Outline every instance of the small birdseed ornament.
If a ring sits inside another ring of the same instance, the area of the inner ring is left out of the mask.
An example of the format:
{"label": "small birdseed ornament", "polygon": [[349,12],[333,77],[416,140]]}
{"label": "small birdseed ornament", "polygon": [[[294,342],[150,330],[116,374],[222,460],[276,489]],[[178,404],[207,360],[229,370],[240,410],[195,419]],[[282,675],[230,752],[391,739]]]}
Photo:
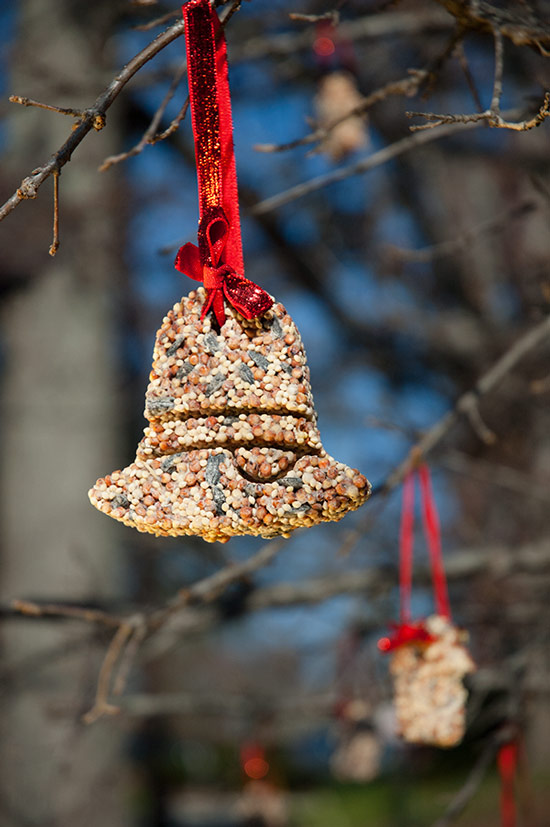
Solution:
{"label": "small birdseed ornament", "polygon": [[225,44],[217,17],[207,0],[192,0],[184,6],[190,98],[196,152],[200,215],[197,246],[188,243],[179,250],[175,268],[203,284],[175,305],[165,317],[156,338],[145,409],[147,424],[133,464],[98,481],[88,494],[93,505],[106,514],[141,531],[163,536],[200,535],[208,542],[224,542],[234,535],[288,536],[294,529],[340,518],[365,502],[370,493],[370,484],[362,474],[333,459],[324,451],[317,428],[305,352],[297,329],[284,307],[244,276]]}
{"label": "small birdseed ornament", "polygon": [[381,762],[382,745],[371,721],[372,711],[369,705],[360,699],[354,699],[343,703],[337,711],[339,735],[339,740],[336,748],[330,759],[330,768],[332,773],[337,780],[364,783],[371,781],[379,774]]}
{"label": "small birdseed ornament", "polygon": [[427,466],[423,465],[418,470],[422,500],[424,528],[430,553],[436,613],[424,620],[412,622],[410,607],[412,567],[414,505],[414,472],[409,473],[404,483],[400,544],[400,588],[401,610],[400,624],[395,626],[393,636],[380,639],[379,648],[385,652],[392,652],[390,671],[394,683],[395,706],[399,730],[404,739],[409,742],[452,748],[464,737],[467,691],[463,683],[465,675],[475,671],[475,665],[466,647],[468,634],[452,624],[440,540],[439,522]]}

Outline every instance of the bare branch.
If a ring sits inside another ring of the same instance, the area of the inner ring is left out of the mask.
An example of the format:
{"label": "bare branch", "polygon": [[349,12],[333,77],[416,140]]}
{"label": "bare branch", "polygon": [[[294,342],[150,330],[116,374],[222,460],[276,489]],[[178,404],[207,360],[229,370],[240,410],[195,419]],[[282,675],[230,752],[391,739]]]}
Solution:
{"label": "bare branch", "polygon": [[253,149],[262,152],[280,152],[290,150],[301,146],[324,141],[335,128],[348,119],[362,115],[375,104],[390,96],[399,95],[411,96],[417,93],[419,87],[428,75],[428,71],[411,69],[408,76],[397,81],[391,82],[368,95],[357,105],[352,108],[346,113],[333,121],[325,127],[318,128],[304,137],[279,145],[271,144],[256,144]]}
{"label": "bare branch", "polygon": [[503,60],[504,54],[502,34],[498,28],[493,28],[495,62],[494,71],[493,92],[491,102],[490,111],[496,115],[500,113],[500,105],[502,94]]}
{"label": "bare branch", "polygon": [[399,484],[419,459],[425,456],[434,449],[448,432],[458,421],[461,415],[468,412],[471,407],[477,405],[480,398],[495,388],[502,380],[521,360],[527,353],[539,345],[546,339],[550,339],[550,316],[547,316],[544,320],[530,330],[520,339],[480,378],[473,389],[460,397],[453,409],[449,411],[429,429],[419,441],[413,446],[405,460],[389,475],[381,487],[373,492],[373,496],[377,493],[387,493]]}
{"label": "bare branch", "polygon": [[499,744],[501,743],[500,739],[491,738],[485,746],[471,770],[465,783],[453,799],[444,814],[434,822],[433,827],[448,827],[464,810],[479,788],[489,768],[495,759]]}
{"label": "bare branch", "polygon": [[[437,8],[428,8],[421,10],[398,12],[394,11],[368,15],[354,20],[347,20],[340,23],[338,31],[340,37],[348,41],[369,40],[392,36],[408,36],[430,30],[448,31],[454,27],[454,21],[443,11]],[[238,58],[244,60],[260,59],[269,56],[294,54],[298,50],[311,48],[315,34],[309,28],[299,32],[287,32],[269,37],[262,36],[250,39],[237,50]]]}
{"label": "bare branch", "polygon": [[[85,111],[71,108],[59,107],[39,102],[26,97],[15,95],[11,95],[8,99],[10,102],[22,105],[27,107],[30,106],[35,107],[65,115],[76,117],[80,119],[84,117]],[[104,121],[102,124],[99,120],[96,129],[99,130],[104,127]]]}
{"label": "bare branch", "polygon": [[83,722],[87,724],[93,723],[104,715],[111,715],[119,713],[119,708],[109,703],[108,700],[113,672],[134,629],[134,625],[128,621],[124,621],[119,626],[106,652],[99,674],[94,705],[83,717]]}
{"label": "bare branch", "polygon": [[459,123],[473,123],[482,121],[492,128],[502,128],[517,131],[527,131],[540,125],[550,114],[550,92],[546,91],[544,100],[537,113],[531,118],[516,122],[503,119],[500,112],[500,106],[502,94],[503,60],[504,53],[502,33],[497,27],[493,28],[495,62],[492,98],[489,109],[472,114],[443,114],[412,112],[406,112],[407,117],[423,117],[429,122],[424,124],[411,126],[410,131],[415,132],[436,128],[444,124]]}
{"label": "bare branch", "polygon": [[465,475],[468,479],[475,480],[510,491],[519,496],[537,499],[550,504],[550,485],[543,480],[514,468],[505,466],[476,457],[475,459],[457,450],[449,450],[438,456],[438,464],[446,469],[456,473]]}
{"label": "bare branch", "polygon": [[291,12],[288,16],[293,21],[297,22],[316,23],[325,21],[330,22],[335,26],[339,25],[340,15],[336,9],[322,14],[307,14]]}
{"label": "bare branch", "polygon": [[496,4],[487,0],[437,0],[465,28],[492,34],[497,27],[503,37],[507,37],[517,46],[532,46],[539,49],[542,54],[548,56],[547,49],[550,45],[550,24],[547,18],[538,15],[532,4],[516,3],[517,10],[511,10],[508,3],[508,8],[502,8],[502,3]]}
{"label": "bare branch", "polygon": [[270,542],[261,548],[259,552],[240,564],[230,564],[219,571],[183,590],[165,605],[151,614],[148,619],[148,627],[152,630],[158,629],[174,613],[196,602],[208,602],[215,599],[233,582],[249,575],[268,564],[283,547],[285,540],[281,538]]}
{"label": "bare branch", "polygon": [[497,436],[484,422],[480,414],[478,400],[474,396],[467,395],[464,400],[460,408],[461,412],[466,414],[472,429],[481,441],[488,445],[493,445],[497,440]]}
{"label": "bare branch", "polygon": [[480,96],[465,53],[463,43],[458,43],[455,52],[465,77],[469,89],[477,109],[479,113],[483,111],[483,107]]}
{"label": "bare branch", "polygon": [[113,693],[116,697],[122,695],[126,687],[128,677],[141,644],[145,638],[147,633],[147,626],[140,617],[140,623],[136,625],[120,658],[119,666],[117,675],[113,685]]}
{"label": "bare branch", "polygon": [[405,137],[353,164],[340,168],[297,185],[257,203],[251,210],[252,215],[260,215],[270,212],[333,183],[344,180],[355,175],[366,173],[372,169],[382,165],[412,149],[430,142],[434,139],[478,127],[475,122],[449,124],[434,132],[423,132]]}
{"label": "bare branch", "polygon": [[4,218],[24,200],[36,197],[39,189],[46,179],[56,171],[59,172],[64,165],[70,161],[74,151],[91,130],[100,128],[99,124],[103,125],[106,112],[128,82],[142,67],[165,47],[183,34],[184,30],[183,20],[178,20],[174,25],[159,35],[133,58],[126,65],[110,84],[98,97],[92,106],[82,112],[81,120],[62,146],[45,164],[35,170],[22,181],[18,189],[0,208],[0,221]]}
{"label": "bare branch", "polygon": [[126,152],[107,157],[99,167],[99,171],[105,171],[114,165],[130,158],[142,152],[147,145],[152,145],[173,133],[177,128],[185,116],[189,105],[189,96],[186,100],[177,117],[173,120],[168,129],[159,135],[157,131],[168,105],[172,99],[182,79],[187,74],[187,65],[185,62],[177,71],[164,98],[155,113],[147,129],[138,143],[131,149]]}
{"label": "bare branch", "polygon": [[510,121],[502,118],[500,114],[491,110],[487,110],[483,112],[470,114],[441,114],[406,111],[406,117],[424,117],[429,123],[418,125],[414,125],[409,128],[413,132],[418,132],[435,128],[447,124],[470,124],[484,122],[493,128],[501,128],[516,131],[527,131],[541,125],[550,114],[550,92],[546,92],[543,102],[536,114],[530,118],[519,121]]}
{"label": "bare branch", "polygon": [[74,619],[81,620],[87,622],[97,623],[111,627],[115,626],[117,627],[123,622],[122,618],[110,614],[103,611],[77,606],[68,606],[63,604],[53,603],[42,604],[31,601],[16,599],[11,602],[11,608],[16,612],[28,617],[44,617]]}
{"label": "bare branch", "polygon": [[179,17],[181,13],[180,9],[178,8],[154,19],[146,23],[137,25],[133,28],[137,31],[148,31],[158,26],[163,25],[172,19]]}
{"label": "bare branch", "polygon": [[406,249],[387,245],[393,255],[404,261],[426,263],[449,255],[453,255],[469,248],[472,242],[487,234],[504,230],[510,220],[524,217],[537,209],[537,204],[531,200],[527,200],[460,233],[454,238],[420,249]]}

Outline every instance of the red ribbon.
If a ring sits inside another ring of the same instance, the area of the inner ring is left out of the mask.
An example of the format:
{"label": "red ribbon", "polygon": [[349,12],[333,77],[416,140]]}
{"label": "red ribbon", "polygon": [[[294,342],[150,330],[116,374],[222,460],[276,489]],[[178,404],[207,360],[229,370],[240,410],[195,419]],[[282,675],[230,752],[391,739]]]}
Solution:
{"label": "red ribbon", "polygon": [[431,565],[435,606],[437,614],[449,618],[451,617],[450,605],[442,554],[439,519],[432,488],[430,473],[427,465],[421,465],[418,470],[418,475],[420,483],[424,531],[428,545]]}
{"label": "red ribbon", "polygon": [[500,806],[501,804],[501,821],[502,827],[515,827],[516,823],[515,780],[519,751],[517,741],[502,744],[498,751],[497,758],[497,762],[501,783]]}
{"label": "red ribbon", "polygon": [[236,170],[232,134],[231,108],[225,39],[216,14],[207,0],[191,0],[182,7],[185,26],[190,104],[195,142],[200,217],[198,235],[198,247],[190,243],[184,245],[177,254],[174,266],[189,277],[204,283],[207,295],[201,318],[212,308],[220,326],[225,322],[224,297],[244,318],[251,319],[262,314],[272,306],[273,301],[267,293],[243,275],[244,268],[239,213]]}
{"label": "red ribbon", "polygon": [[378,646],[381,651],[388,652],[408,643],[429,643],[434,640],[427,631],[422,621],[411,622],[412,569],[414,533],[414,479],[417,472],[419,478],[424,531],[429,549],[436,613],[450,619],[451,613],[442,554],[439,519],[432,489],[429,468],[422,464],[417,471],[410,471],[404,479],[400,535],[399,577],[400,593],[400,624],[393,624],[393,635],[380,639]]}

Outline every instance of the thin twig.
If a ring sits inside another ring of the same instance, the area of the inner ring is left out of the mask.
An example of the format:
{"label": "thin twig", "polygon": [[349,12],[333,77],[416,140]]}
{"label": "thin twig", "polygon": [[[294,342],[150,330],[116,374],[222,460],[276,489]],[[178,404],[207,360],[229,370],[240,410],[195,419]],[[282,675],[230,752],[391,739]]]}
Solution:
{"label": "thin twig", "polygon": [[413,112],[406,112],[407,117],[424,117],[428,123],[410,126],[411,132],[430,130],[445,124],[460,123],[475,123],[481,121],[493,128],[502,128],[514,131],[527,131],[540,125],[550,114],[550,92],[546,91],[543,102],[538,111],[532,118],[519,121],[510,121],[503,118],[500,109],[502,94],[503,64],[504,50],[502,33],[498,27],[493,26],[494,48],[494,73],[492,97],[489,109],[472,114],[444,114]]}
{"label": "thin twig", "polygon": [[[341,594],[361,594],[371,599],[380,594],[381,590],[394,588],[395,573],[390,566],[382,570],[375,568],[339,571],[297,582],[280,582],[253,589],[243,602],[243,612],[261,611],[267,609],[320,603]],[[449,554],[446,559],[446,575],[450,581],[468,581],[483,573],[489,573],[494,577],[505,578],[516,572],[539,573],[549,570],[550,562],[550,549],[547,541],[544,537],[540,542],[511,547],[501,546],[463,548]],[[139,644],[142,630],[148,622],[145,616],[138,614],[116,622],[117,628],[126,623],[132,625],[132,634],[128,640],[127,648],[134,645],[134,636],[137,631]],[[429,583],[431,575],[428,565],[421,564],[414,567],[414,580],[420,584]],[[204,612],[204,601],[201,607],[177,607],[191,613]],[[196,614],[197,622],[186,626],[187,630],[197,627],[200,615]],[[93,620],[80,614],[78,620]],[[64,613],[63,618],[69,619],[70,615]],[[183,627],[177,626],[179,634]],[[504,485],[506,481],[495,481]],[[122,662],[119,670],[124,671]],[[219,617],[213,613],[212,618]],[[550,496],[550,488],[546,495]]]}
{"label": "thin twig", "polygon": [[59,184],[60,170],[53,171],[53,200],[54,204],[53,227],[53,234],[52,243],[49,249],[49,255],[54,257],[59,247]]}
{"label": "thin twig", "polygon": [[225,10],[220,17],[220,25],[224,30],[231,18],[240,8],[242,4],[242,0],[233,0],[233,2],[226,12]]}
{"label": "thin twig", "polygon": [[494,61],[495,59],[494,72],[493,91],[492,96],[490,110],[494,115],[499,115],[500,111],[500,105],[502,94],[503,62],[504,52],[502,35],[498,27],[493,27],[494,47]]}
{"label": "thin twig", "polygon": [[154,19],[146,23],[140,24],[133,27],[134,31],[147,31],[152,29],[158,26],[163,25],[172,19],[180,16],[182,11],[178,8]]}
{"label": "thin twig", "polygon": [[411,96],[417,93],[419,87],[429,74],[426,70],[409,70],[409,75],[397,81],[390,82],[367,96],[358,104],[343,115],[332,121],[324,127],[319,127],[307,135],[283,144],[258,144],[253,147],[257,151],[266,153],[287,151],[301,146],[324,141],[335,128],[347,120],[362,115],[374,105],[390,96],[399,95]]}
{"label": "thin twig", "polygon": [[420,458],[425,457],[443,438],[458,421],[461,415],[468,415],[469,411],[477,408],[480,398],[495,388],[529,351],[541,344],[546,338],[550,339],[550,316],[547,316],[544,320],[530,330],[509,348],[503,356],[479,379],[474,388],[461,396],[453,409],[449,411],[429,429],[419,441],[413,446],[405,460],[390,473],[383,484],[372,493],[388,493],[402,481],[406,474]]}
{"label": "thin twig", "polygon": [[353,176],[365,173],[388,162],[410,150],[430,142],[437,138],[455,134],[477,127],[477,123],[470,122],[449,124],[434,132],[423,132],[405,137],[353,164],[342,167],[304,182],[259,202],[251,210],[252,215],[260,215],[270,212],[333,183],[341,181]]}
{"label": "thin twig", "polygon": [[536,114],[530,118],[519,121],[512,121],[504,119],[499,113],[489,110],[480,113],[466,114],[442,114],[408,111],[404,114],[408,117],[424,117],[429,123],[410,126],[410,131],[416,133],[451,124],[471,124],[484,122],[493,128],[501,128],[516,131],[528,131],[541,125],[547,117],[550,117],[550,92],[545,92],[544,100]]}
{"label": "thin twig", "polygon": [[255,571],[268,565],[283,547],[286,540],[282,539],[271,541],[244,562],[239,564],[231,564],[210,576],[199,581],[188,588],[180,591],[176,596],[159,609],[151,613],[148,617],[147,623],[150,630],[156,630],[165,623],[169,616],[182,609],[197,602],[208,602],[216,599],[230,584],[251,574]]}
{"label": "thin twig", "polygon": [[190,100],[188,96],[177,116],[171,122],[167,129],[153,137],[150,143],[153,144],[164,140],[171,135],[178,129],[179,125],[186,115],[190,104]]}
{"label": "thin twig", "polygon": [[477,109],[479,113],[483,111],[483,107],[479,93],[473,76],[468,63],[464,48],[463,43],[457,43],[455,51],[466,80],[469,89]]}
{"label": "thin twig", "polygon": [[480,413],[478,404],[471,404],[466,407],[465,412],[471,427],[481,441],[487,445],[494,445],[497,441],[497,436],[485,423]]}
{"label": "thin twig", "polygon": [[35,170],[22,181],[18,189],[0,208],[0,221],[4,218],[24,200],[36,197],[40,187],[49,176],[69,162],[74,151],[92,129],[98,129],[105,121],[105,114],[127,83],[142,67],[165,47],[183,34],[184,30],[183,20],[178,20],[174,25],[159,35],[133,58],[124,67],[89,109],[83,110],[81,120],[58,151],[43,165]]}
{"label": "thin twig", "polygon": [[512,492],[517,496],[531,498],[550,503],[550,483],[533,475],[477,457],[475,459],[457,450],[449,449],[443,454],[438,455],[438,465],[451,472],[463,475],[470,480],[474,480]]}
{"label": "thin twig", "polygon": [[68,606],[63,604],[51,603],[42,604],[32,601],[17,599],[11,602],[10,607],[16,612],[28,617],[44,617],[73,619],[102,624],[111,627],[115,626],[118,627],[124,620],[119,617],[100,610],[76,606]]}
{"label": "thin twig", "polygon": [[128,640],[126,647],[120,657],[119,668],[113,686],[113,695],[118,696],[122,695],[126,687],[128,677],[140,646],[147,634],[147,626],[142,618],[140,623],[135,626],[132,634]]}
{"label": "thin twig", "polygon": [[420,263],[426,263],[446,256],[455,254],[469,248],[469,245],[483,235],[506,229],[507,225],[510,220],[519,218],[529,214],[537,209],[537,205],[533,200],[528,200],[505,211],[461,232],[454,238],[420,249],[408,249],[387,245],[392,255],[404,261]]}
{"label": "thin twig", "polygon": [[126,152],[115,155],[109,156],[103,161],[99,168],[101,172],[105,171],[114,165],[135,156],[143,151],[147,145],[152,145],[163,139],[176,130],[186,113],[189,105],[189,96],[186,100],[177,117],[173,120],[168,129],[159,135],[157,131],[160,123],[168,105],[172,99],[182,79],[187,74],[187,65],[185,62],[177,71],[164,98],[155,113],[148,127],[137,144],[132,148]]}
{"label": "thin twig", "polygon": [[479,788],[489,768],[492,764],[495,758],[500,742],[499,740],[492,738],[485,746],[471,770],[465,783],[453,799],[444,814],[434,822],[433,827],[448,827],[464,810]]}
{"label": "thin twig", "polygon": [[82,110],[72,108],[60,107],[36,101],[27,97],[16,95],[12,95],[7,99],[13,103],[28,107],[29,106],[43,109],[65,115],[79,118],[80,119],[84,117],[85,112]]}
{"label": "thin twig", "polygon": [[85,724],[91,724],[103,716],[116,714],[120,711],[117,706],[110,704],[108,700],[113,672],[122,654],[127,642],[134,630],[134,625],[129,621],[124,621],[119,626],[105,654],[99,674],[94,704],[90,710],[81,718]]}
{"label": "thin twig", "polygon": [[297,22],[315,23],[327,21],[332,23],[335,27],[339,24],[340,18],[340,14],[336,9],[322,14],[307,14],[291,12],[288,15],[291,20]]}
{"label": "thin twig", "polygon": [[[343,41],[358,41],[363,39],[376,40],[391,36],[397,37],[414,35],[429,30],[448,31],[456,26],[454,22],[443,10],[434,7],[421,10],[399,12],[394,10],[377,14],[367,14],[357,19],[341,21],[337,32]],[[286,32],[266,37],[265,34],[250,39],[236,50],[237,58],[241,60],[254,60],[272,56],[293,54],[303,49],[310,49],[315,36],[312,28],[308,27],[301,31]]]}

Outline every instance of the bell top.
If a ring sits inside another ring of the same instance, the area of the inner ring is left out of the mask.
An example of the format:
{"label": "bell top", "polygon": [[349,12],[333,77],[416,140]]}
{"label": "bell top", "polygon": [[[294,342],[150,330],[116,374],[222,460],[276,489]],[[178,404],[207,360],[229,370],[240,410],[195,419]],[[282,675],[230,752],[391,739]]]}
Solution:
{"label": "bell top", "polygon": [[202,321],[199,314],[206,295],[202,287],[182,299],[167,315],[158,333],[154,351],[154,358],[146,400],[145,417],[151,422],[173,419],[200,418],[232,413],[289,415],[315,423],[315,417],[305,353],[296,326],[281,304],[276,304],[259,319],[245,320],[231,307],[227,307],[227,318],[220,333],[213,330],[209,316]]}

